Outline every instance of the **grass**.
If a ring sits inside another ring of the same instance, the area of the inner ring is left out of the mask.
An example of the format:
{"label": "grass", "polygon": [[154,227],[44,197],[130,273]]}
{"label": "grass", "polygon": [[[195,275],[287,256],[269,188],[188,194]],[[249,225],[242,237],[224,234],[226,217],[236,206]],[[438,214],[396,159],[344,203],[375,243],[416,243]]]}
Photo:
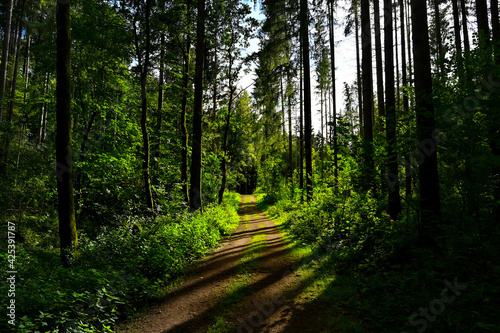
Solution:
{"label": "grass", "polygon": [[244,252],[242,256],[236,264],[238,268],[238,274],[228,288],[226,293],[226,297],[217,305],[218,309],[216,309],[215,323],[209,328],[208,333],[224,333],[234,331],[234,325],[225,319],[227,318],[233,317],[233,309],[238,308],[241,301],[246,297],[251,294],[252,290],[249,286],[253,276],[253,271],[258,263],[258,259],[267,246],[267,234],[258,234],[253,236],[248,247]]}

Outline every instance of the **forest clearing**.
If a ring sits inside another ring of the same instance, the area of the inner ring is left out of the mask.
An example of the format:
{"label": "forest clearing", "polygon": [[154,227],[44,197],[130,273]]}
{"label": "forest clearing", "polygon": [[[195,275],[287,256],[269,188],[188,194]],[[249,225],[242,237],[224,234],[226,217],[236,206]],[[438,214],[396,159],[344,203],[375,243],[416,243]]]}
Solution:
{"label": "forest clearing", "polygon": [[0,3],[0,260],[2,270],[0,331],[29,333],[132,332],[500,332],[500,32],[497,0],[5,0]]}

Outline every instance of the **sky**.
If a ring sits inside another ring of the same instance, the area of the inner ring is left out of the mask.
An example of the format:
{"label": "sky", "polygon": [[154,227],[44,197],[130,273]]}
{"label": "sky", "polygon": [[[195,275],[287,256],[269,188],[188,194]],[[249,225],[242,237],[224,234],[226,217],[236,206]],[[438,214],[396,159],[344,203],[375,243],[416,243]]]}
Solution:
{"label": "sky", "polygon": [[[336,90],[337,114],[340,114],[345,107],[343,92],[344,81],[351,85],[356,77],[356,69],[355,42],[352,36],[346,38],[343,34],[344,29],[343,25],[343,21],[346,15],[339,7],[337,14],[339,21],[335,28],[335,38],[336,44],[335,48],[336,66],[336,81],[337,85]],[[311,66],[312,81],[311,86],[313,90],[312,99],[312,104],[313,108],[312,121],[314,132],[319,131],[321,122],[320,107],[319,98],[313,88],[317,85],[314,73],[314,68]],[[250,73],[242,77],[239,83],[239,87],[243,89],[251,86],[247,89],[250,94],[253,88],[252,85],[256,77],[255,78],[254,67]],[[259,41],[257,37],[250,40],[250,45],[246,52],[251,53],[259,50]],[[259,9],[252,5],[253,9],[251,16],[261,21],[265,18],[262,14]]]}

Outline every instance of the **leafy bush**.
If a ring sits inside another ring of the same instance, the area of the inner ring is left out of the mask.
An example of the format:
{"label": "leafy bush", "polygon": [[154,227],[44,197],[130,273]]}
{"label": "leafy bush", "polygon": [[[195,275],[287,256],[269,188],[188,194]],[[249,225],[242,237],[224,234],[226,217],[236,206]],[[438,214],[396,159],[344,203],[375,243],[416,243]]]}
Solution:
{"label": "leafy bush", "polygon": [[[213,205],[206,207],[203,214],[185,212],[160,216],[149,222],[143,222],[141,226],[139,220],[129,219],[119,227],[102,229],[97,238],[90,239],[81,233],[79,253],[69,269],[60,267],[59,251],[55,250],[28,250],[17,248],[16,315],[16,325],[21,332],[111,332],[114,324],[120,317],[130,313],[143,301],[158,294],[168,280],[180,274],[190,262],[203,256],[210,249],[216,246],[222,237],[229,234],[240,223],[237,212],[240,195],[233,193],[225,194],[224,203],[219,206]],[[7,331],[11,328],[5,316],[0,322],[0,330]],[[6,272],[8,267],[7,255],[1,254],[1,268]],[[0,297],[3,304],[7,304],[7,293],[3,293]],[[0,284],[3,290],[9,290],[5,278]]]}

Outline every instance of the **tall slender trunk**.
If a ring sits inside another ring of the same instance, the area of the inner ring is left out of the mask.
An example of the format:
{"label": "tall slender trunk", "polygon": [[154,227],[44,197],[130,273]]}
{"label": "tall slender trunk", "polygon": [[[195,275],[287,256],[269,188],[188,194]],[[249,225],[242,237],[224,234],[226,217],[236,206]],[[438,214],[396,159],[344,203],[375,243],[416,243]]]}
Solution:
{"label": "tall slender trunk", "polygon": [[331,122],[333,122],[333,139],[334,161],[334,177],[335,187],[338,183],[338,164],[337,141],[337,126],[336,103],[336,87],[335,50],[334,27],[334,19],[333,0],[328,1],[329,15],[329,33],[330,41],[331,63],[332,89],[332,103],[333,113],[331,118]]}
{"label": "tall slender trunk", "polygon": [[[20,54],[22,37],[23,28],[20,20],[19,19],[17,30],[18,33],[15,42],[14,61],[14,65],[11,88],[10,101],[8,105],[8,111],[7,122],[11,124],[13,120],[16,89],[17,85],[18,71]],[[4,151],[3,156],[4,165],[7,166],[8,162],[10,150],[11,135],[7,135],[5,139],[4,148],[3,146]]]}
{"label": "tall slender trunk", "polygon": [[374,18],[375,40],[376,66],[377,80],[377,93],[378,111],[379,121],[382,125],[382,119],[385,115],[384,94],[384,88],[383,75],[381,39],[380,18],[379,0],[373,0],[374,6]]}
{"label": "tall slender trunk", "polygon": [[392,0],[384,0],[385,24],[385,32],[384,37],[385,43],[385,58],[386,98],[386,131],[387,147],[388,165],[389,199],[389,213],[392,219],[397,219],[401,211],[401,205],[399,189],[399,182],[397,158],[398,153],[396,135],[396,112],[394,82],[394,67],[393,63],[394,53],[393,37],[392,14]]}
{"label": "tall slender trunk", "polygon": [[322,88],[320,88],[320,121],[321,125],[320,129],[321,139],[319,143],[321,145],[320,148],[320,152],[321,172],[321,180],[324,181],[324,96],[323,98],[324,92]]}
{"label": "tall slender trunk", "polygon": [[304,74],[304,110],[305,126],[304,130],[305,134],[306,183],[306,192],[308,202],[312,199],[313,190],[312,150],[312,140],[311,133],[312,129],[311,118],[311,113],[312,109],[311,102],[311,85],[310,66],[309,43],[309,19],[308,0],[300,0],[300,26],[303,52],[302,53],[303,68]]}
{"label": "tall slender trunk", "polygon": [[395,8],[392,9],[395,11],[393,18],[394,16],[394,31],[395,43],[396,47],[395,48],[396,52],[395,53],[395,58],[396,62],[395,69],[396,79],[395,83],[396,89],[396,103],[397,109],[400,109],[400,98],[401,94],[400,87],[400,74],[399,67],[400,69],[399,62],[399,53],[397,47],[398,43],[399,45],[397,30],[398,32],[398,26],[397,13]]}
{"label": "tall slender trunk", "polygon": [[187,0],[186,12],[187,18],[187,31],[186,48],[184,52],[183,82],[181,109],[181,172],[182,194],[187,205],[189,206],[188,174],[188,132],[186,123],[187,105],[189,81],[190,56],[191,50],[191,33],[190,29],[191,25],[191,0]]}
{"label": "tall slender trunk", "polygon": [[[405,31],[405,16],[406,18],[404,0],[399,0],[400,8],[401,31],[401,35],[402,73],[402,83],[403,87],[409,88],[408,85],[406,53],[406,43],[408,34]],[[411,196],[412,180],[411,163],[406,164],[405,162],[405,192],[407,201]],[[409,117],[410,114],[408,92],[404,91],[403,94],[403,109],[405,117]],[[408,39],[408,48],[410,48],[410,42]],[[408,152],[405,158],[407,157],[409,161],[409,154]],[[408,53],[409,58],[410,57],[411,53]]]}
{"label": "tall slender trunk", "polygon": [[10,37],[12,17],[13,7],[13,0],[6,0],[8,1],[6,5],[4,37],[2,49],[2,55],[0,73],[0,124],[3,118],[4,98],[6,81],[9,59]]}
{"label": "tall slender trunk", "polygon": [[163,108],[164,79],[164,68],[165,38],[163,30],[161,33],[160,48],[160,61],[158,89],[158,103],[156,115],[156,127],[157,139],[156,148],[154,151],[154,157],[153,161],[156,168],[158,167],[161,153],[162,124]]}
{"label": "tall slender trunk", "polygon": [[71,146],[72,142],[71,135],[71,69],[70,53],[71,45],[70,14],[70,8],[69,3],[58,2],[56,13],[57,31],[57,63],[56,112],[57,118],[56,141],[56,167],[58,198],[59,230],[61,258],[62,265],[66,267],[70,265],[73,253],[77,246],[78,241],[76,229],[74,199],[73,195],[72,162]]}
{"label": "tall slender trunk", "polygon": [[425,156],[419,166],[419,177],[421,221],[419,236],[423,244],[432,247],[436,249],[435,235],[440,231],[439,225],[441,218],[441,212],[437,156],[437,144],[434,138],[435,134],[435,123],[432,82],[429,39],[427,17],[427,9],[426,0],[412,0],[412,18],[415,71],[415,86],[416,108],[417,130],[417,139],[420,144],[427,146]]}
{"label": "tall slender trunk", "polygon": [[468,59],[470,52],[470,45],[468,29],[468,24],[467,15],[468,15],[467,11],[466,0],[461,0],[461,6],[462,22],[462,26],[464,38],[464,44],[465,58]]}
{"label": "tall slender trunk", "polygon": [[356,55],[357,77],[357,83],[358,103],[359,117],[360,137],[364,137],[364,133],[363,124],[364,124],[363,117],[363,99],[362,88],[363,84],[361,74],[361,67],[359,45],[360,44],[359,39],[359,24],[358,5],[356,5],[355,10],[355,26],[356,34],[355,32],[356,46]]}
{"label": "tall slender trunk", "polygon": [[489,45],[489,38],[490,30],[489,32],[488,13],[488,9],[486,0],[476,0],[476,9],[477,21],[479,40],[481,47],[485,47]]}
{"label": "tall slender trunk", "polygon": [[374,165],[373,154],[373,126],[372,121],[373,117],[372,100],[373,93],[372,80],[372,53],[371,34],[370,11],[370,5],[369,0],[361,0],[361,15],[362,37],[362,69],[363,91],[363,107],[364,133],[363,137],[364,145],[364,158],[365,162],[364,183],[366,187],[371,188],[373,184]]}
{"label": "tall slender trunk", "polygon": [[439,6],[439,0],[433,0],[434,10],[435,30],[436,40],[438,48],[437,59],[439,67],[439,71],[442,75],[445,71],[444,66],[444,54],[442,38],[441,27],[442,23],[441,22],[441,16]]}
{"label": "tall slender trunk", "polygon": [[303,61],[302,63],[303,55],[302,40],[301,38],[300,47],[300,85],[299,90],[300,88],[300,93],[299,118],[300,142],[299,147],[300,145],[300,149],[299,156],[300,154],[299,173],[299,187],[301,190],[301,200],[303,200],[304,178],[304,124],[303,93]]}
{"label": "tall slender trunk", "polygon": [[194,107],[193,114],[193,122],[192,137],[193,137],[191,166],[190,170],[191,176],[191,180],[189,194],[189,198],[190,206],[193,211],[202,207],[202,125],[203,103],[203,87],[204,73],[205,51],[205,0],[198,0],[197,9],[198,7],[197,26],[196,53],[195,78]]}
{"label": "tall slender trunk", "polygon": [[149,209],[153,210],[154,208],[150,177],[150,144],[147,126],[147,117],[148,105],[146,88],[147,84],[147,78],[149,70],[150,54],[150,0],[146,0],[145,7],[145,31],[146,35],[145,42],[145,52],[143,63],[140,55],[140,51],[137,32],[135,30],[135,23],[134,26],[134,31],[137,56],[138,54],[139,67],[141,71],[141,101],[142,99],[141,108],[142,109],[141,116],[141,129],[143,141],[143,164],[142,168],[143,188],[145,194],[146,206]]}
{"label": "tall slender trunk", "polygon": [[294,169],[293,164],[293,155],[292,132],[292,95],[291,91],[292,89],[290,80],[292,79],[289,76],[288,81],[288,87],[289,85],[288,94],[288,127],[289,159],[289,171],[290,185],[292,197],[294,193],[293,188],[294,190],[293,173]]}
{"label": "tall slender trunk", "polygon": [[455,43],[455,47],[457,54],[457,74],[460,80],[463,81],[463,65],[462,44],[461,37],[460,24],[458,4],[458,0],[452,0],[452,5],[454,25],[454,33],[455,37],[454,39]]}

